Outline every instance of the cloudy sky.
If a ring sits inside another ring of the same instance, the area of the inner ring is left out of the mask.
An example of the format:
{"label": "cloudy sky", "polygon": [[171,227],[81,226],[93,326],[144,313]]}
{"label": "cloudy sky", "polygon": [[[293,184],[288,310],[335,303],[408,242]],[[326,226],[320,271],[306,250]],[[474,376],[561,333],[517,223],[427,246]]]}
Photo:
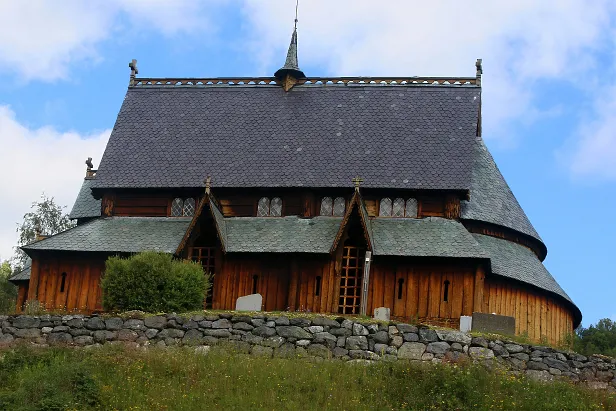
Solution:
{"label": "cloudy sky", "polygon": [[[549,248],[546,265],[583,312],[585,326],[607,316],[616,319],[616,270],[612,262],[616,220],[616,114],[616,1],[594,0],[591,7],[584,0],[518,0],[514,2],[437,0],[431,1],[301,0],[299,30],[300,67],[309,75],[418,75],[473,76],[476,57],[484,60],[483,103],[484,137],[511,187]],[[293,23],[294,0],[88,0],[0,0],[0,260],[11,257],[16,240],[15,225],[43,191],[70,209],[85,173],[84,159],[91,156],[97,165],[127,89],[130,59],[137,57],[141,76],[270,76],[283,62]]]}

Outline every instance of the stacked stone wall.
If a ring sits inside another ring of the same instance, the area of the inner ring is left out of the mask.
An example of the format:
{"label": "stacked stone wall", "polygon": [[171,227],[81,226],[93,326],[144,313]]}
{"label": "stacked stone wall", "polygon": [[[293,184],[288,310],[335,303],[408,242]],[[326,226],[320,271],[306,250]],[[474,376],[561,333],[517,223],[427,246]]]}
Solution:
{"label": "stacked stone wall", "polygon": [[535,346],[502,339],[474,336],[454,330],[438,330],[401,323],[359,322],[346,318],[311,317],[291,318],[282,315],[223,313],[183,316],[175,314],[148,316],[133,313],[130,318],[74,315],[0,316],[0,348],[24,344],[43,346],[63,345],[74,346],[93,346],[124,343],[135,346],[195,346],[199,352],[207,352],[209,346],[224,345],[240,352],[269,357],[309,357],[359,362],[408,360],[438,363],[480,362],[503,365],[513,373],[523,373],[534,379],[543,380],[565,379],[597,389],[616,390],[616,359],[600,356],[588,357],[575,353],[542,346]]}

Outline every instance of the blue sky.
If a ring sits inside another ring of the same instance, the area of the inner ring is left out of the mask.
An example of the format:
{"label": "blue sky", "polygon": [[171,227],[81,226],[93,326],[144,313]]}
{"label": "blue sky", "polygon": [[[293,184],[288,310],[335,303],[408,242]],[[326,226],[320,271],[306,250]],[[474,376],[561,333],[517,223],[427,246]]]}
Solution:
{"label": "blue sky", "polygon": [[[549,248],[546,266],[583,311],[585,326],[607,316],[616,319],[616,271],[611,260],[616,228],[616,142],[615,4],[606,0],[596,0],[590,9],[583,0],[543,1],[520,0],[511,5],[488,1],[437,1],[409,6],[408,1],[350,1],[302,0],[300,6],[299,38],[300,66],[309,75],[418,75],[473,76],[476,57],[484,60],[483,103],[484,137],[508,183]],[[164,77],[255,76],[270,75],[283,63],[292,28],[295,1],[212,0],[208,1],[125,0],[63,1],[22,1],[0,0],[0,194],[0,259],[9,258],[16,240],[15,225],[43,190],[70,208],[85,172],[84,159],[91,155],[97,165],[128,85],[130,59],[137,58],[141,76]]]}

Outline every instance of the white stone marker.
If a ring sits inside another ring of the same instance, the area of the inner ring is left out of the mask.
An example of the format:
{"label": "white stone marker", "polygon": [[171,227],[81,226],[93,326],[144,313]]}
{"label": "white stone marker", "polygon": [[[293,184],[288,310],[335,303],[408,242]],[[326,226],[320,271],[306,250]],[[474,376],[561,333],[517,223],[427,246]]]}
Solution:
{"label": "white stone marker", "polygon": [[235,311],[261,311],[262,303],[262,296],[259,294],[251,294],[243,297],[239,297],[236,302],[236,306]]}
{"label": "white stone marker", "polygon": [[374,319],[379,320],[385,321],[389,321],[390,319],[390,309],[386,307],[379,307],[374,309]]}
{"label": "white stone marker", "polygon": [[466,333],[471,331],[472,323],[472,317],[470,316],[461,316],[460,319],[460,331]]}

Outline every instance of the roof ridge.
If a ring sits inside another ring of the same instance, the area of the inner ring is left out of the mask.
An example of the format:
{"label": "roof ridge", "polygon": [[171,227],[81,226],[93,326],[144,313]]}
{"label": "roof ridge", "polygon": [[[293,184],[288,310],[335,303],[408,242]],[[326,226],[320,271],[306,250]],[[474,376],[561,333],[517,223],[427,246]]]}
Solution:
{"label": "roof ridge", "polygon": [[[296,86],[307,85],[387,85],[391,86],[406,85],[419,85],[476,86],[480,87],[480,77],[431,76],[326,76],[324,77],[310,77],[297,80]],[[274,77],[168,77],[145,77],[141,78],[134,78],[128,88],[150,87],[154,86],[159,87],[202,86],[218,86],[225,85],[232,86],[246,85],[259,86],[282,85],[282,81]]]}

